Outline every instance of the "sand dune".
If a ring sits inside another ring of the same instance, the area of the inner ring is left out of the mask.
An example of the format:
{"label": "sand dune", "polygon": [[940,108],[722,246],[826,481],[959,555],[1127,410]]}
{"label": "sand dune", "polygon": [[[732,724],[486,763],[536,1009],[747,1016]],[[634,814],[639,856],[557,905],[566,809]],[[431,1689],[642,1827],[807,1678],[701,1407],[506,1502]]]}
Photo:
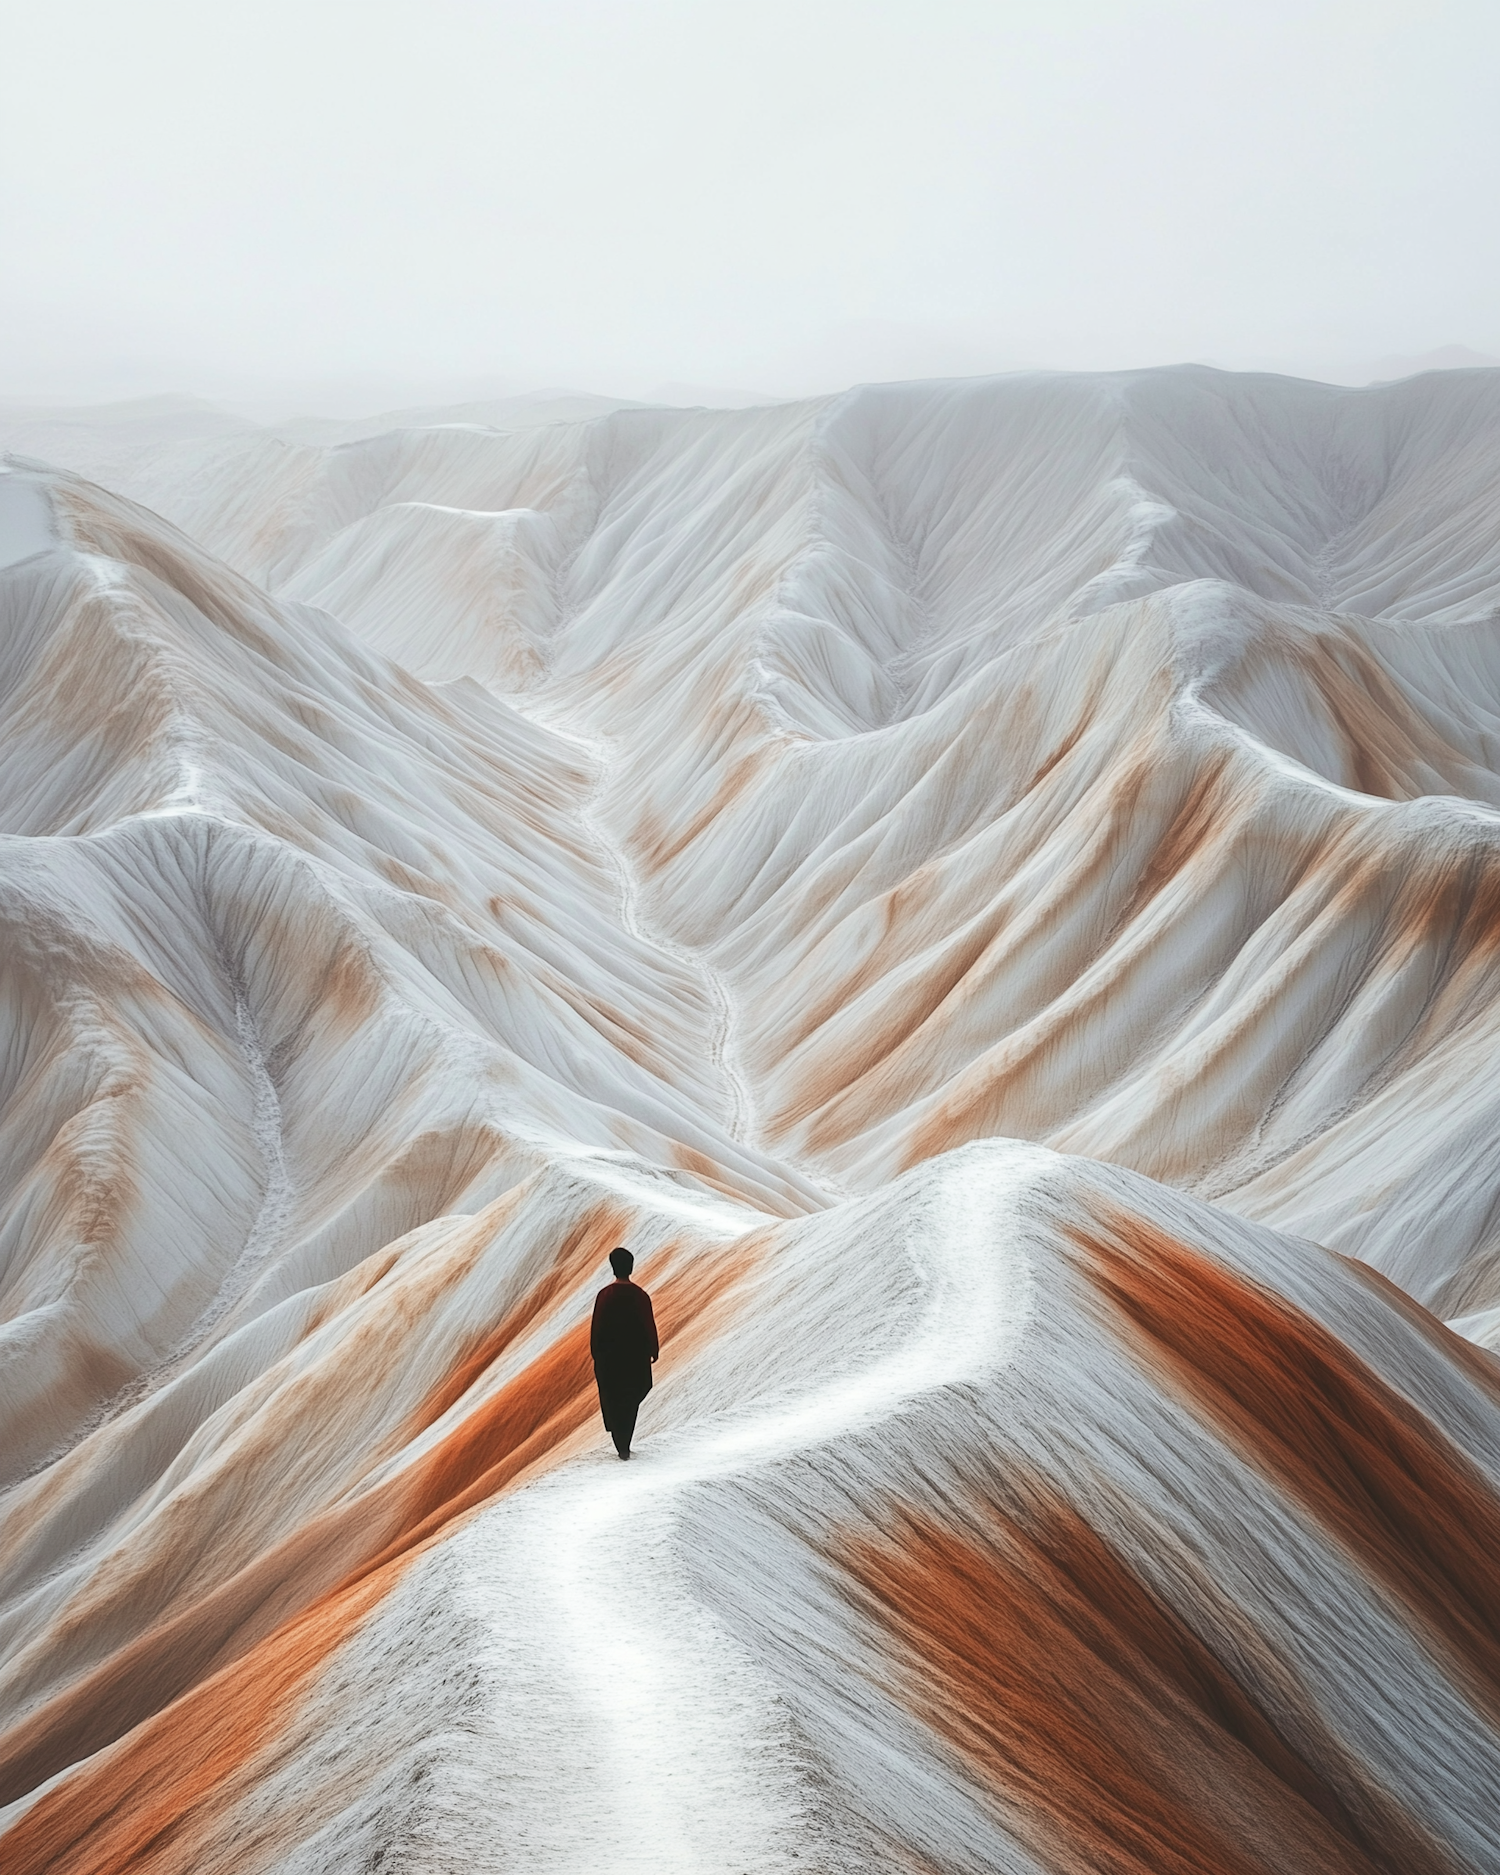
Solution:
{"label": "sand dune", "polygon": [[[505,431],[463,422],[325,444],[244,429],[97,445],[108,486],[25,460],[0,477],[1,1332],[5,1365],[0,1595],[0,1822],[7,1869],[283,1869],[1481,1870],[1499,1867],[1500,1335],[1500,942],[1500,373],[1460,372],[1362,391],[1188,370],[902,386],[737,412],[628,409]],[[669,1332],[632,1467],[602,1455],[583,1322],[613,1243],[631,1242]]]}

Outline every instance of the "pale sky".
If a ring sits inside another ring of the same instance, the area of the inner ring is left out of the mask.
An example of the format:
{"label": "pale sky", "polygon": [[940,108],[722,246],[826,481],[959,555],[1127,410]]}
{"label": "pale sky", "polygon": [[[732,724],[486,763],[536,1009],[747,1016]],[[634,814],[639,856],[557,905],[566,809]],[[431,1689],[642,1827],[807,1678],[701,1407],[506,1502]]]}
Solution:
{"label": "pale sky", "polygon": [[340,384],[373,402],[559,386],[641,396],[664,382],[793,394],[874,378],[1047,366],[1095,369],[1191,359],[1359,378],[1376,359],[1455,344],[1500,354],[1500,6],[1493,0],[984,0],[194,0],[43,0],[9,8],[0,91],[0,395],[87,399],[172,391],[245,398]]}

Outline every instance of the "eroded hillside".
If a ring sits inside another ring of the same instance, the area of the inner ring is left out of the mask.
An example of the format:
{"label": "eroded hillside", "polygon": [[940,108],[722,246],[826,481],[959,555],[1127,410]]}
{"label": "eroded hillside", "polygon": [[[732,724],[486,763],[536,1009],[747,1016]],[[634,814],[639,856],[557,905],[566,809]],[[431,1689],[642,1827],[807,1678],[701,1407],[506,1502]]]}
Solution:
{"label": "eroded hillside", "polygon": [[[8,1869],[618,1869],[1450,1871],[1500,1868],[1499,1657],[1500,1127],[1500,373],[1466,371],[1361,392],[1196,370],[889,387],[737,413],[629,409],[511,432],[452,424],[325,446],[240,431],[118,451],[100,483],[19,461],[0,481],[0,1038],[0,1304],[6,1379],[0,1571],[0,1811]],[[637,1466],[606,1462],[596,1428],[585,1315],[611,1244],[631,1243],[667,1333]]]}

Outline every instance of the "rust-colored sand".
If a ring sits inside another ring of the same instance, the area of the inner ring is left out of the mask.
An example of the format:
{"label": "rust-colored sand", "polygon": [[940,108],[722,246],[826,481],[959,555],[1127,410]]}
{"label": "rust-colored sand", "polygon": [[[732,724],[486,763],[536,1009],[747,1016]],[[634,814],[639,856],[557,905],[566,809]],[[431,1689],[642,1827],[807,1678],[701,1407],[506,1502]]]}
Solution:
{"label": "rust-colored sand", "polygon": [[[126,1870],[189,1875],[194,1849],[233,1802],[252,1759],[276,1736],[302,1687],[389,1591],[410,1561],[463,1515],[570,1450],[575,1437],[593,1416],[596,1404],[586,1319],[574,1325],[385,1491],[399,1496],[386,1542],[328,1592],[218,1671],[148,1718],[34,1805],[4,1839],[6,1875],[36,1875],[65,1866],[71,1875],[113,1875]],[[566,1239],[548,1272],[495,1331],[470,1352],[417,1414],[414,1429],[430,1424],[524,1328],[541,1318],[598,1259],[603,1239],[618,1240],[620,1216],[595,1212]],[[679,1359],[714,1332],[720,1320],[716,1307],[749,1267],[743,1244],[719,1257],[693,1259],[674,1271],[671,1251],[652,1261],[668,1265],[653,1293],[666,1344]],[[31,1763],[22,1792],[40,1781]]]}
{"label": "rust-colored sand", "polygon": [[[890,1542],[858,1538],[843,1549],[863,1602],[897,1639],[898,1691],[961,1754],[1041,1865],[1062,1875],[1432,1875],[1457,1875],[1451,1863],[1413,1829],[1373,1785],[1361,1789],[1345,1764],[1338,1785],[1289,1743],[1283,1731],[1175,1613],[1157,1601],[1108,1543],[1040,1480],[1007,1476],[1004,1489],[1030,1498],[1023,1514],[984,1504],[962,1534],[902,1508],[892,1512]],[[1320,1731],[1316,1714],[1298,1714],[1302,1736]]]}
{"label": "rust-colored sand", "polygon": [[1465,1455],[1425,1417],[1322,1327],[1284,1302],[1136,1216],[1100,1211],[1098,1229],[1074,1233],[1095,1280],[1123,1315],[1150,1360],[1224,1430],[1225,1436],[1346,1544],[1360,1564],[1418,1615],[1448,1653],[1450,1669],[1500,1716],[1500,1505]]}

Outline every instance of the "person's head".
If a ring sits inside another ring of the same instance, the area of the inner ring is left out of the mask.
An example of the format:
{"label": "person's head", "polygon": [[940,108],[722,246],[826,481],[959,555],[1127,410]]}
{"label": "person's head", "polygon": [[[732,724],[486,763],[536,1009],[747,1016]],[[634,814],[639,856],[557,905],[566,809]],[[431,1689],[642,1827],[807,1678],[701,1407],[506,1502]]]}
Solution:
{"label": "person's head", "polygon": [[634,1266],[634,1255],[626,1248],[620,1247],[611,1251],[608,1260],[617,1279],[624,1280],[630,1276]]}

